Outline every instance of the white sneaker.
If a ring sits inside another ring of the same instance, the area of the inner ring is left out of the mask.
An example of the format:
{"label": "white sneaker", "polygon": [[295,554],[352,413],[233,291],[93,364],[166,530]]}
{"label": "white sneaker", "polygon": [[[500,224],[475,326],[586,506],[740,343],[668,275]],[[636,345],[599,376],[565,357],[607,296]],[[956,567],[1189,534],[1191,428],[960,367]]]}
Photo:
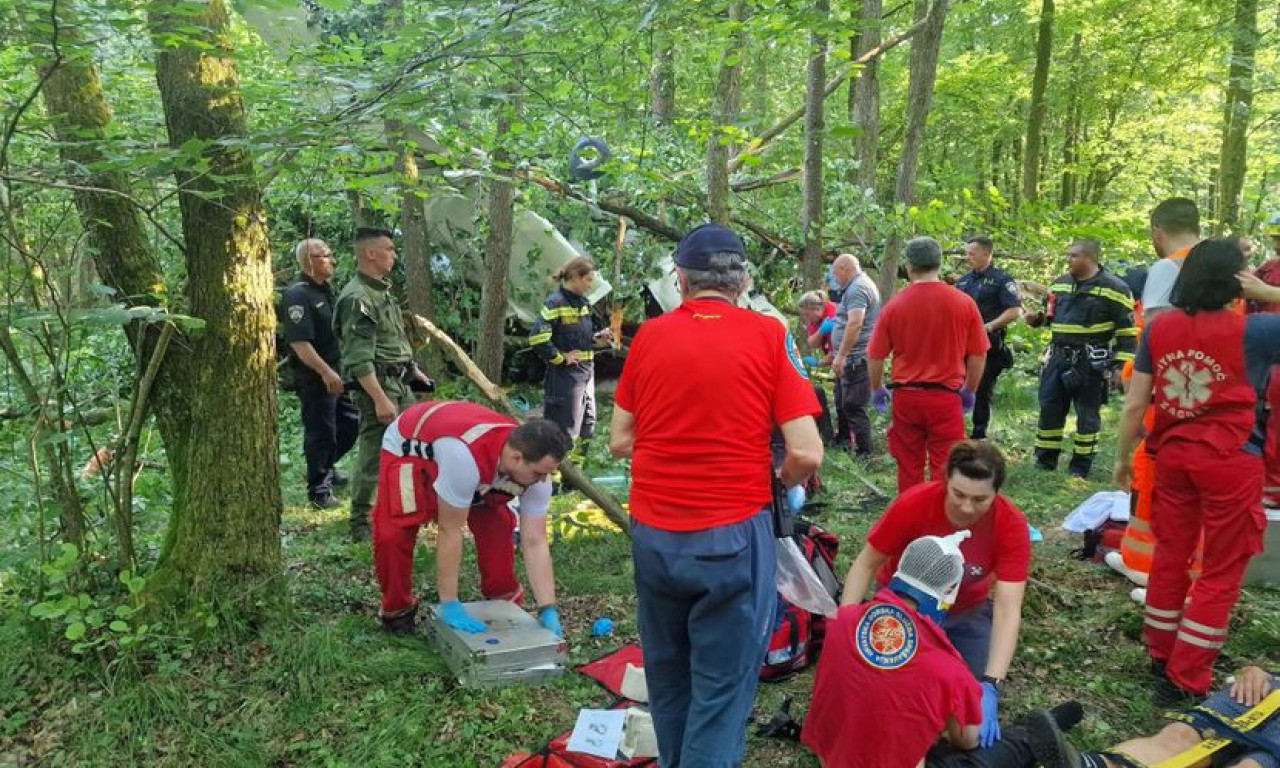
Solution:
{"label": "white sneaker", "polygon": [[1114,550],[1105,555],[1104,560],[1107,565],[1131,581],[1131,582],[1140,587],[1145,587],[1148,582],[1148,574],[1133,570],[1127,567],[1124,563],[1122,553]]}
{"label": "white sneaker", "polygon": [[1130,591],[1129,595],[1132,600],[1140,605],[1145,605],[1146,589],[1142,587],[1137,587]]}

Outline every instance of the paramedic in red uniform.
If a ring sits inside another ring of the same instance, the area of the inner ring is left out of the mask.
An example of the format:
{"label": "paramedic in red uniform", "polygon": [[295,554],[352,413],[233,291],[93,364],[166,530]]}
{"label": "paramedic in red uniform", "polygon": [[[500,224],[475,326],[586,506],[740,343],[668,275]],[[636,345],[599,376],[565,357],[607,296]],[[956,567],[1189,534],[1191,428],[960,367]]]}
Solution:
{"label": "paramedic in red uniform", "polygon": [[882,412],[888,409],[889,393],[883,385],[886,358],[893,358],[893,414],[888,436],[890,453],[898,464],[898,493],[924,481],[926,460],[933,480],[940,480],[950,447],[965,437],[964,414],[972,410],[990,344],[979,310],[971,297],[938,279],[942,249],[933,238],[921,237],[908,242],[904,251],[911,284],[883,306],[868,347],[873,405]]}
{"label": "paramedic in red uniform", "polygon": [[542,625],[557,634],[562,634],[557,608],[552,563],[546,533],[546,513],[552,491],[549,477],[572,446],[566,432],[550,420],[535,420],[524,424],[475,403],[422,402],[407,409],[388,426],[382,444],[377,498],[373,512],[373,552],[375,568],[382,594],[381,616],[384,630],[394,633],[412,632],[418,602],[412,590],[413,559],[419,526],[434,521],[437,525],[437,585],[442,619],[450,626],[465,632],[483,632],[486,625],[469,615],[457,596],[464,524],[474,536],[484,598],[522,603],[523,591],[514,571],[515,514],[507,504],[519,498],[520,545]]}
{"label": "paramedic in red uniform", "polygon": [[[1257,350],[1248,366],[1272,360],[1269,338],[1259,338],[1259,332],[1274,327],[1268,315],[1256,315],[1248,321],[1229,307],[1242,292],[1234,276],[1245,264],[1236,239],[1212,239],[1197,244],[1186,258],[1173,291],[1173,310],[1163,313],[1145,327],[1123,411],[1115,473],[1116,482],[1127,488],[1132,475],[1132,452],[1140,434],[1142,414],[1150,403],[1155,405],[1154,426],[1146,438],[1147,449],[1155,456],[1156,487],[1152,515],[1156,544],[1144,611],[1144,636],[1154,669],[1163,673],[1155,697],[1162,703],[1173,703],[1183,696],[1207,694],[1212,684],[1213,664],[1226,641],[1230,613],[1237,600],[1248,560],[1261,550],[1266,521],[1261,506],[1262,464],[1257,443],[1249,439],[1255,420],[1256,394],[1246,368],[1246,348]],[[1192,585],[1186,566],[1203,533],[1203,572]]]}
{"label": "paramedic in red uniform", "polygon": [[739,236],[723,226],[708,223],[689,232],[676,247],[675,262],[684,302],[676,309],[642,325],[632,344],[617,390],[609,444],[614,456],[632,459],[632,545],[639,625],[651,711],[663,768],[731,768],[741,764],[758,675],[772,629],[776,602],[776,541],[768,508],[772,497],[771,432],[779,426],[786,446],[779,476],[788,489],[801,484],[821,465],[823,449],[814,419],[819,405],[786,328],[774,318],[734,306],[747,284],[745,249]]}
{"label": "paramedic in red uniform", "polygon": [[1017,506],[999,492],[1005,478],[1005,461],[998,449],[984,441],[968,440],[955,444],[947,463],[946,478],[915,486],[894,500],[868,534],[867,543],[848,571],[842,599],[847,605],[863,602],[874,580],[881,585],[888,584],[908,543],[925,535],[943,536],[967,529],[972,535],[960,545],[965,562],[964,578],[953,607],[939,623],[975,678],[982,681],[985,718],[982,735],[984,747],[999,736],[997,709],[999,694],[1017,646],[1024,592],[1030,568],[1031,550],[1027,521]]}
{"label": "paramedic in red uniform", "polygon": [[[812,699],[800,740],[817,754],[825,768],[1033,768],[1054,755],[1038,754],[1030,733],[1020,726],[1009,727],[1001,740],[979,751],[983,690],[936,622],[942,620],[963,578],[966,564],[953,539],[925,536],[909,543],[892,579],[868,603],[842,606],[836,619],[829,623]],[[1060,731],[1078,722],[1082,710],[1074,702],[1047,713]],[[940,733],[947,743],[934,745]]]}

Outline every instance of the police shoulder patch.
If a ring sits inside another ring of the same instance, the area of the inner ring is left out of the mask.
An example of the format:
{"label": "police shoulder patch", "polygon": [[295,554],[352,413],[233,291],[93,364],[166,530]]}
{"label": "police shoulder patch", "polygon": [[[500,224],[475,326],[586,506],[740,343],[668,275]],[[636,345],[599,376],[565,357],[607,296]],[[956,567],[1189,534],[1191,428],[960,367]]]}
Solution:
{"label": "police shoulder patch", "polygon": [[1005,285],[1005,289],[1011,294],[1015,297],[1019,295],[1019,291],[1018,286],[1016,281],[1010,280]]}
{"label": "police shoulder patch", "polygon": [[918,650],[919,640],[916,624],[907,612],[895,605],[880,603],[871,606],[861,618],[855,630],[855,643],[857,652],[868,664],[879,669],[891,670],[902,667],[912,659]]}
{"label": "police shoulder patch", "polygon": [[287,314],[290,320],[295,324],[301,322],[305,314],[305,308],[303,305],[290,305],[287,309]]}
{"label": "police shoulder patch", "polygon": [[800,357],[799,351],[792,334],[788,332],[785,340],[788,359],[796,370],[803,378],[808,379],[809,377]]}

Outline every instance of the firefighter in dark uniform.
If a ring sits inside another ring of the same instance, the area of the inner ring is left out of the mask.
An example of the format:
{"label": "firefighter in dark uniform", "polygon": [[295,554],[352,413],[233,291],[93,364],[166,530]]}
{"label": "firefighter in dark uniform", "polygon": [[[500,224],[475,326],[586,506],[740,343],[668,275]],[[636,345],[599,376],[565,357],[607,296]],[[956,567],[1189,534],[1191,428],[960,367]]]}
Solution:
{"label": "firefighter in dark uniform", "polygon": [[413,391],[431,391],[433,384],[412,360],[412,352],[399,305],[392,293],[389,276],[397,257],[391,231],[364,227],[357,230],[354,247],[358,272],[340,293],[335,309],[333,327],[339,341],[344,379],[354,382],[352,398],[360,412],[357,466],[353,475],[350,525],[352,540],[361,541],[370,539],[370,517],[377,487],[381,444],[386,426],[416,400]]}
{"label": "firefighter in dark uniform", "polygon": [[1133,357],[1136,343],[1132,294],[1123,280],[1099,265],[1100,243],[1090,239],[1077,239],[1068,250],[1069,272],[1051,284],[1044,312],[1027,318],[1030,325],[1048,324],[1054,334],[1042,371],[1039,394],[1040,411],[1035,449],[1038,468],[1055,471],[1063,443],[1065,418],[1071,406],[1075,405],[1077,422],[1073,454],[1068,470],[1072,476],[1086,478],[1096,453],[1101,422],[1100,409],[1110,375]]}
{"label": "firefighter in dark uniform", "polygon": [[1012,351],[1005,343],[1006,327],[1018,319],[1021,307],[1017,283],[1007,272],[992,264],[993,241],[986,237],[979,236],[969,239],[966,248],[966,257],[972,270],[956,282],[956,287],[973,298],[979,309],[991,345],[987,353],[983,376],[976,391],[971,439],[985,439],[991,416],[991,404],[998,376],[1013,365]]}
{"label": "firefighter in dark uniform", "polygon": [[551,277],[560,282],[561,287],[547,298],[529,336],[529,342],[546,365],[544,388],[544,418],[560,425],[575,442],[575,454],[581,454],[581,441],[589,440],[593,434],[596,418],[594,379],[593,344],[598,339],[609,341],[613,333],[607,329],[597,333],[593,329],[590,304],[586,298],[594,282],[596,272],[594,263],[587,257],[575,257]]}
{"label": "firefighter in dark uniform", "polygon": [[300,271],[299,279],[284,291],[279,306],[278,317],[283,338],[289,345],[289,365],[293,368],[296,392],[300,402],[307,489],[311,505],[319,509],[330,509],[341,505],[332,490],[347,483],[337,471],[334,466],[353,446],[358,433],[359,412],[346,393],[340,370],[339,344],[332,327],[335,298],[330,281],[334,272],[333,254],[328,245],[320,239],[305,239],[297,244],[295,254]]}

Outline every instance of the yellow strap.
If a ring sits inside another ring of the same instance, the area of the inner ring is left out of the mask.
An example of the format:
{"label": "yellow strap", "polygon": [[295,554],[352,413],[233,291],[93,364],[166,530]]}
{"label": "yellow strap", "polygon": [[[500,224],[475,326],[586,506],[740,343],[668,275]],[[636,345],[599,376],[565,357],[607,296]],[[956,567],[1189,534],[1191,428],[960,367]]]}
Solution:
{"label": "yellow strap", "polygon": [[[1207,739],[1180,754],[1156,764],[1153,768],[1201,768],[1210,764],[1210,758],[1216,753],[1231,744],[1233,740],[1215,737]],[[1257,705],[1241,716],[1230,722],[1235,728],[1242,731],[1250,731],[1265,722],[1280,709],[1280,690],[1275,690]]]}
{"label": "yellow strap", "polygon": [[1055,323],[1051,326],[1055,333],[1072,334],[1097,334],[1115,330],[1115,323],[1110,321],[1091,325],[1063,324]]}

